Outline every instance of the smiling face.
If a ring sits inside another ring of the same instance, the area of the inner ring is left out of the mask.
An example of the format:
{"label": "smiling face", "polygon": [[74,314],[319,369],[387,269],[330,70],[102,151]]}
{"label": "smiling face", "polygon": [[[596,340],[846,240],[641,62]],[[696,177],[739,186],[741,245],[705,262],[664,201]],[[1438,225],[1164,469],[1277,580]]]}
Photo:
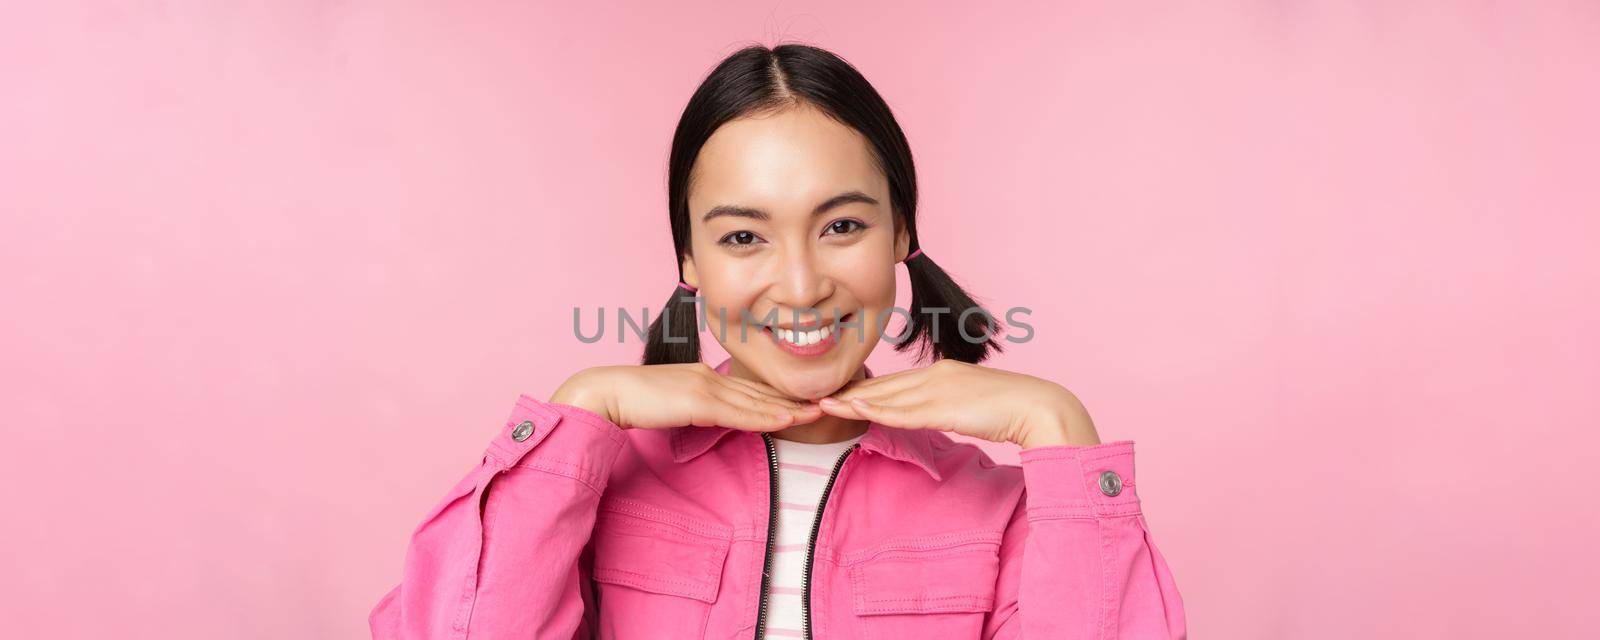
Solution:
{"label": "smiling face", "polygon": [[[730,121],[717,129],[698,153],[688,193],[692,253],[684,262],[684,278],[703,297],[709,328],[734,360],[732,366],[795,398],[816,399],[834,392],[855,377],[881,337],[884,317],[895,301],[895,265],[908,251],[909,237],[894,221],[887,180],[877,167],[866,138],[809,105]],[[753,323],[741,338],[741,314],[748,314]],[[719,314],[726,311],[727,329],[723,331]]]}

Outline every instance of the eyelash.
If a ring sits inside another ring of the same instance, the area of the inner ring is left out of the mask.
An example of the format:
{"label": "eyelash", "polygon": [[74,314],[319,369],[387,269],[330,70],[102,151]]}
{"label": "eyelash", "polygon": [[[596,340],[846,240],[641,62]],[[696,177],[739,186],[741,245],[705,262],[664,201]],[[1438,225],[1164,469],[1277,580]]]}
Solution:
{"label": "eyelash", "polygon": [[[731,239],[741,234],[748,234],[753,237],[757,237],[752,232],[746,231],[737,231],[728,234],[718,241],[718,244],[733,247],[745,247],[755,244],[754,242],[744,243],[736,242]],[[847,223],[852,224],[856,227],[848,231],[840,232],[835,235],[847,235],[853,233],[857,233],[867,228],[866,224],[858,220],[852,219],[840,219],[829,224],[827,228],[829,230],[842,223]]]}

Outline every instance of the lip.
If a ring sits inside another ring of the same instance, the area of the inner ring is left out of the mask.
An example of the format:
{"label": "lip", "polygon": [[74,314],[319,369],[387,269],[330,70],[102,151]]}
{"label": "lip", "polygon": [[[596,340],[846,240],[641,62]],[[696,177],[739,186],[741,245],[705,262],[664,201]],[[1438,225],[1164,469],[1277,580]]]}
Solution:
{"label": "lip", "polygon": [[[761,329],[777,347],[792,355],[803,357],[816,357],[827,353],[837,345],[841,332],[845,328],[836,324],[834,330],[830,332],[828,336],[817,343],[803,346],[794,344],[776,337],[772,326],[765,326]],[[828,325],[820,324],[804,330],[814,330]],[[842,321],[849,318],[851,314],[847,314],[839,319]]]}
{"label": "lip", "polygon": [[833,325],[837,322],[841,322],[853,317],[855,312],[853,311],[840,316],[832,321],[820,321],[813,323],[806,324],[786,323],[788,324],[780,323],[760,325],[764,328],[779,328],[788,330],[803,331],[811,331],[816,330]]}
{"label": "lip", "polygon": [[[778,328],[799,331],[808,331],[817,330],[835,323],[831,322],[818,322],[810,324],[781,324],[763,325],[764,327],[773,328]],[[839,319],[842,320],[851,314],[847,314]]]}

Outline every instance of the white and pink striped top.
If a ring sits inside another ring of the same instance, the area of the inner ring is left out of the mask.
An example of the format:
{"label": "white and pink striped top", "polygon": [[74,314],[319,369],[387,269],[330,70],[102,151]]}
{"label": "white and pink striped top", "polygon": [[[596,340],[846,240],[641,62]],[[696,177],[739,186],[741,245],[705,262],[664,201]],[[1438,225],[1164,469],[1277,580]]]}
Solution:
{"label": "white and pink striped top", "polygon": [[840,456],[862,436],[840,442],[820,444],[803,443],[774,438],[778,460],[779,507],[764,635],[768,638],[803,638],[803,585],[808,544],[821,495]]}

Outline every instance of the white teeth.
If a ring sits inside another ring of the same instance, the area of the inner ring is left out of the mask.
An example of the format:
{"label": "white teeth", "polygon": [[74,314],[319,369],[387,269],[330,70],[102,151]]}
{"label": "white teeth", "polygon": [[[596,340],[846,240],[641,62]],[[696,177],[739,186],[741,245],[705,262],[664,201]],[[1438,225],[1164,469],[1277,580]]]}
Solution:
{"label": "white teeth", "polygon": [[772,328],[773,332],[782,340],[800,346],[807,346],[819,343],[831,335],[834,329],[832,324],[816,330],[808,331],[798,331],[776,327]]}

